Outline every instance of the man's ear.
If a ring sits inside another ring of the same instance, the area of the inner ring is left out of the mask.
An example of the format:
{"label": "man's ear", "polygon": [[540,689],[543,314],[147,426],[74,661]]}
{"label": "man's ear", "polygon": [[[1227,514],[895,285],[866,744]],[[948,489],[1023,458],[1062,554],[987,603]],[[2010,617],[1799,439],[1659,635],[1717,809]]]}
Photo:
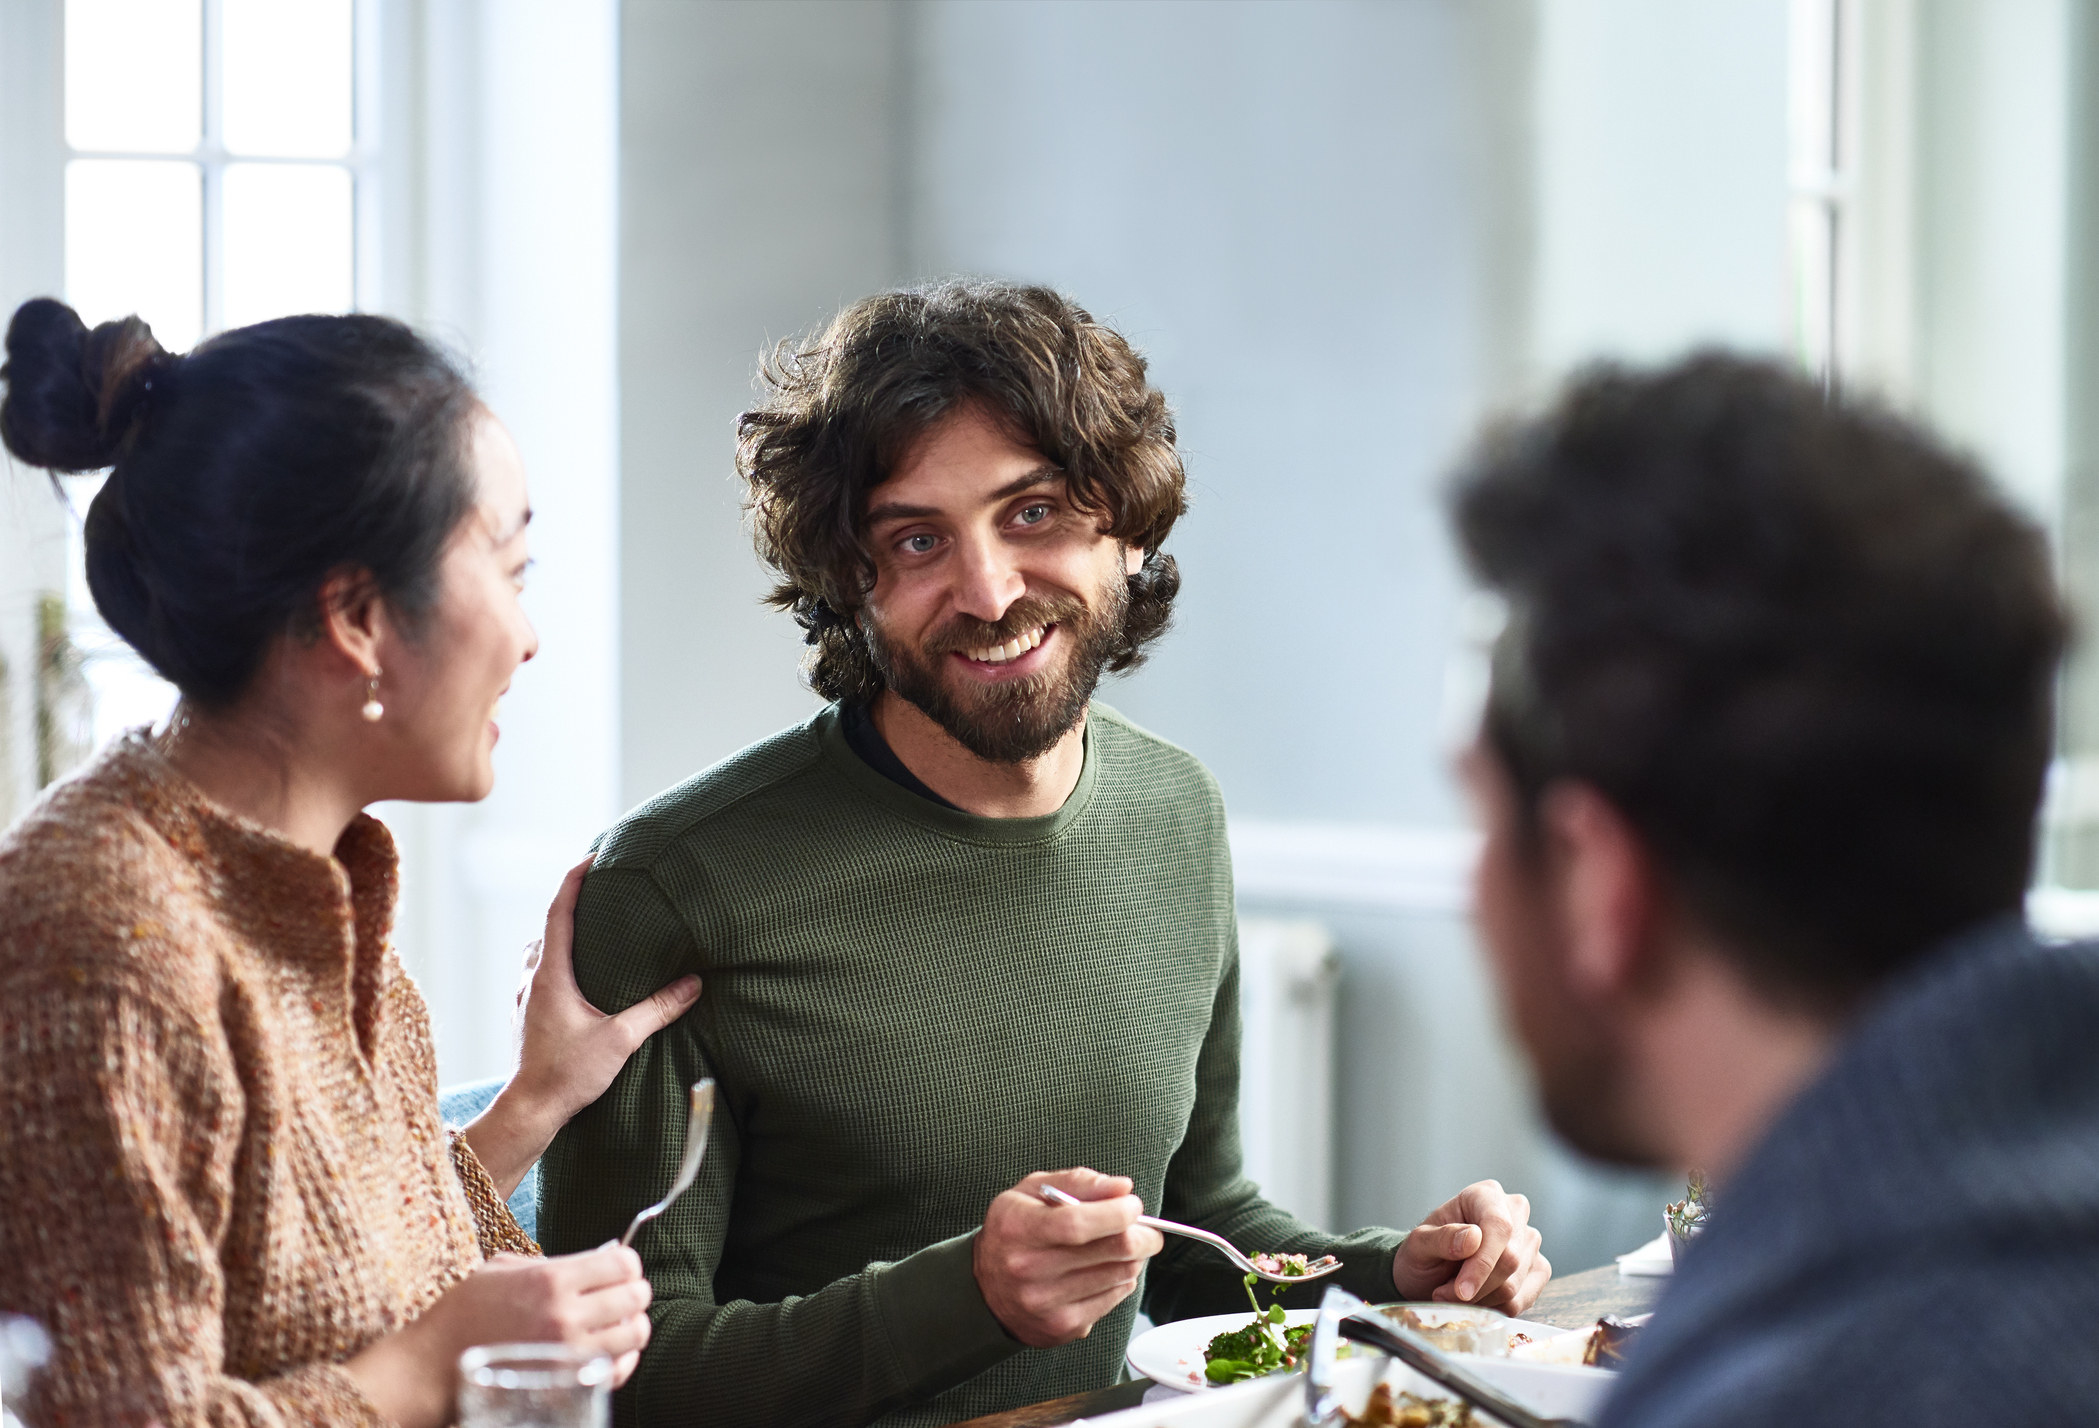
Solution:
{"label": "man's ear", "polygon": [[389,616],[385,604],[369,574],[359,571],[341,571],[327,577],[319,593],[322,617],[321,641],[336,650],[364,678],[381,669],[378,652]]}
{"label": "man's ear", "polygon": [[1126,576],[1133,577],[1140,573],[1146,552],[1142,548],[1134,546],[1125,546],[1123,551],[1125,572]]}
{"label": "man's ear", "polygon": [[1619,809],[1592,785],[1571,781],[1552,784],[1541,795],[1537,817],[1552,881],[1554,908],[1568,955],[1568,977],[1575,988],[1599,995],[1620,992],[1640,979],[1651,952],[1660,895],[1656,869],[1641,837]]}

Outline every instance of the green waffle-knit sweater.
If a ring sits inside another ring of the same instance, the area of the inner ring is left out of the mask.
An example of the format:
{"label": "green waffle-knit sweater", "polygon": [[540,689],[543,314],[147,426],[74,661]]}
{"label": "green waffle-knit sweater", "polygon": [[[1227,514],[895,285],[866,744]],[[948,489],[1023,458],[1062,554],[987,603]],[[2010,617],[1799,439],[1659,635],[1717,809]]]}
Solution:
{"label": "green waffle-knit sweater", "polygon": [[[893,784],[851,751],[834,707],[721,763],[632,812],[603,837],[576,912],[576,970],[582,989],[600,1008],[619,1010],[686,971],[707,981],[698,1007],[637,1052],[606,1095],[563,1130],[544,1160],[540,1238],[551,1253],[601,1245],[668,1187],[680,1154],[688,1083],[712,1075],[722,1094],[700,1181],[637,1240],[655,1291],[653,1340],[615,1406],[622,1425],[942,1424],[1114,1383],[1138,1301],[1125,1300],[1083,1340],[1049,1351],[1022,1348],[991,1315],[972,1276],[972,1238],[992,1198],[1031,1171],[1083,1165],[1132,1177],[1147,1208],[1213,1229],[1246,1248],[1341,1256],[1344,1283],[1370,1299],[1389,1298],[1397,1231],[1326,1236],[1268,1204],[1243,1176],[1236,1124],[1239,1044],[1237,947],[1224,811],[1215,782],[1193,757],[1096,704],[1087,723],[1083,772],[1065,806],[1044,818],[986,819],[943,807]],[[1144,1306],[1159,1321],[1246,1306],[1238,1274],[1211,1251],[1174,1239],[1146,1274]]]}

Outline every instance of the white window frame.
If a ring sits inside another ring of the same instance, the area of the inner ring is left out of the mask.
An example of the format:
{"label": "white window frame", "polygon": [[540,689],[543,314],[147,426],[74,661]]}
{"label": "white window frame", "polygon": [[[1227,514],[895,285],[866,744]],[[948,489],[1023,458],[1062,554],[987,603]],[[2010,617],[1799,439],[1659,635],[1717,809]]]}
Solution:
{"label": "white window frame", "polygon": [[[382,200],[379,163],[383,80],[380,0],[352,0],[352,145],[345,156],[320,158],[233,154],[223,144],[222,113],[224,11],[222,0],[200,0],[200,138],[190,152],[77,149],[59,129],[60,171],[75,161],[131,160],[196,165],[201,180],[201,341],[223,330],[223,194],[226,168],[233,163],[277,164],[344,169],[352,183],[352,311],[381,305]],[[69,635],[79,652],[95,705],[112,696],[112,665],[145,674],[144,662],[106,627],[79,585],[84,557],[80,539],[86,510],[102,479],[96,477],[67,478],[67,594]],[[57,20],[55,61],[61,110],[64,102],[64,0],[51,0]],[[62,247],[66,218],[62,203],[57,218]]]}
{"label": "white window frame", "polygon": [[77,149],[61,135],[65,162],[107,160],[193,163],[200,172],[202,213],[201,335],[207,338],[223,329],[223,199],[225,172],[230,163],[344,169],[350,176],[352,188],[352,310],[364,310],[377,304],[382,274],[379,263],[381,226],[379,173],[380,55],[378,0],[352,0],[352,144],[346,156],[321,158],[233,154],[222,143],[224,0],[201,0],[202,63],[200,139],[189,153]]}
{"label": "white window frame", "polygon": [[1860,70],[1864,39],[1861,0],[1791,0],[1789,76],[1789,337],[1797,362],[1831,388],[1854,366],[1858,345],[1860,242],[1858,161],[1861,148]]}

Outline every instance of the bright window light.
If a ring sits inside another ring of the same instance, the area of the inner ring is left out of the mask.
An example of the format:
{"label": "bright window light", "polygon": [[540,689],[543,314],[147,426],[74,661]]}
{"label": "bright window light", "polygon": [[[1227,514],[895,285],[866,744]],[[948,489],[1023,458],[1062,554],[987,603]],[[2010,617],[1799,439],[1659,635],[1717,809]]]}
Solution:
{"label": "bright window light", "polygon": [[[210,333],[291,313],[342,312],[354,308],[359,180],[374,156],[355,142],[355,0],[65,0],[66,263],[67,298],[90,324],[137,312],[170,351],[185,352]],[[100,621],[88,597],[78,521],[73,523],[68,631],[84,660],[96,742],[167,712],[175,693]],[[90,475],[67,482],[77,512],[84,512],[100,481]]]}
{"label": "bright window light", "polygon": [[1846,334],[1841,318],[1847,294],[1841,259],[1851,187],[1851,158],[1845,142],[1846,65],[1850,60],[1843,50],[1849,0],[1790,0],[1789,106],[1790,176],[1789,248],[1793,341],[1799,365],[1828,383],[1836,380]]}
{"label": "bright window light", "polygon": [[[67,600],[73,615],[69,633],[86,662],[85,674],[91,691],[92,742],[98,749],[129,728],[158,723],[170,712],[178,696],[173,687],[161,678],[125,642],[89,613],[95,610],[85,576],[84,551],[74,551],[70,567]],[[78,515],[84,516],[106,480],[106,472],[70,479],[67,496]]]}
{"label": "bright window light", "polygon": [[353,304],[352,187],[349,171],[335,166],[239,163],[226,166],[223,193],[223,326],[232,328],[287,314],[345,312]]}
{"label": "bright window light", "polygon": [[75,159],[68,164],[66,178],[65,254],[67,298],[91,325],[134,313],[148,321],[162,345],[179,353],[197,344],[203,329],[201,182],[197,165],[184,161]]}
{"label": "bright window light", "polygon": [[341,158],[349,153],[352,141],[352,0],[222,0],[222,133],[225,146],[231,153],[254,156]]}
{"label": "bright window light", "polygon": [[199,144],[202,120],[202,26],[199,0],[65,0],[65,128],[68,143],[76,150],[129,153],[188,153]]}

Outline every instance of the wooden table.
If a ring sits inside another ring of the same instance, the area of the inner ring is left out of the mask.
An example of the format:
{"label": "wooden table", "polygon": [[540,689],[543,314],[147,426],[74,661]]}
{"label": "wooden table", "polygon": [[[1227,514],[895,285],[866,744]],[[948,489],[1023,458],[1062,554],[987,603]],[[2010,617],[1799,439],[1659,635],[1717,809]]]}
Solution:
{"label": "wooden table", "polygon": [[1615,1265],[1609,1265],[1551,1280],[1534,1305],[1521,1317],[1563,1328],[1585,1328],[1607,1313],[1629,1318],[1650,1311],[1669,1281],[1666,1277],[1622,1277]]}
{"label": "wooden table", "polygon": [[[1649,1311],[1668,1281],[1664,1278],[1622,1278],[1614,1264],[1598,1268],[1553,1279],[1524,1318],[1563,1328],[1585,1328],[1607,1313],[1627,1317]],[[1138,1380],[969,1421],[955,1428],[1046,1428],[1137,1406],[1151,1386],[1150,1380]]]}

